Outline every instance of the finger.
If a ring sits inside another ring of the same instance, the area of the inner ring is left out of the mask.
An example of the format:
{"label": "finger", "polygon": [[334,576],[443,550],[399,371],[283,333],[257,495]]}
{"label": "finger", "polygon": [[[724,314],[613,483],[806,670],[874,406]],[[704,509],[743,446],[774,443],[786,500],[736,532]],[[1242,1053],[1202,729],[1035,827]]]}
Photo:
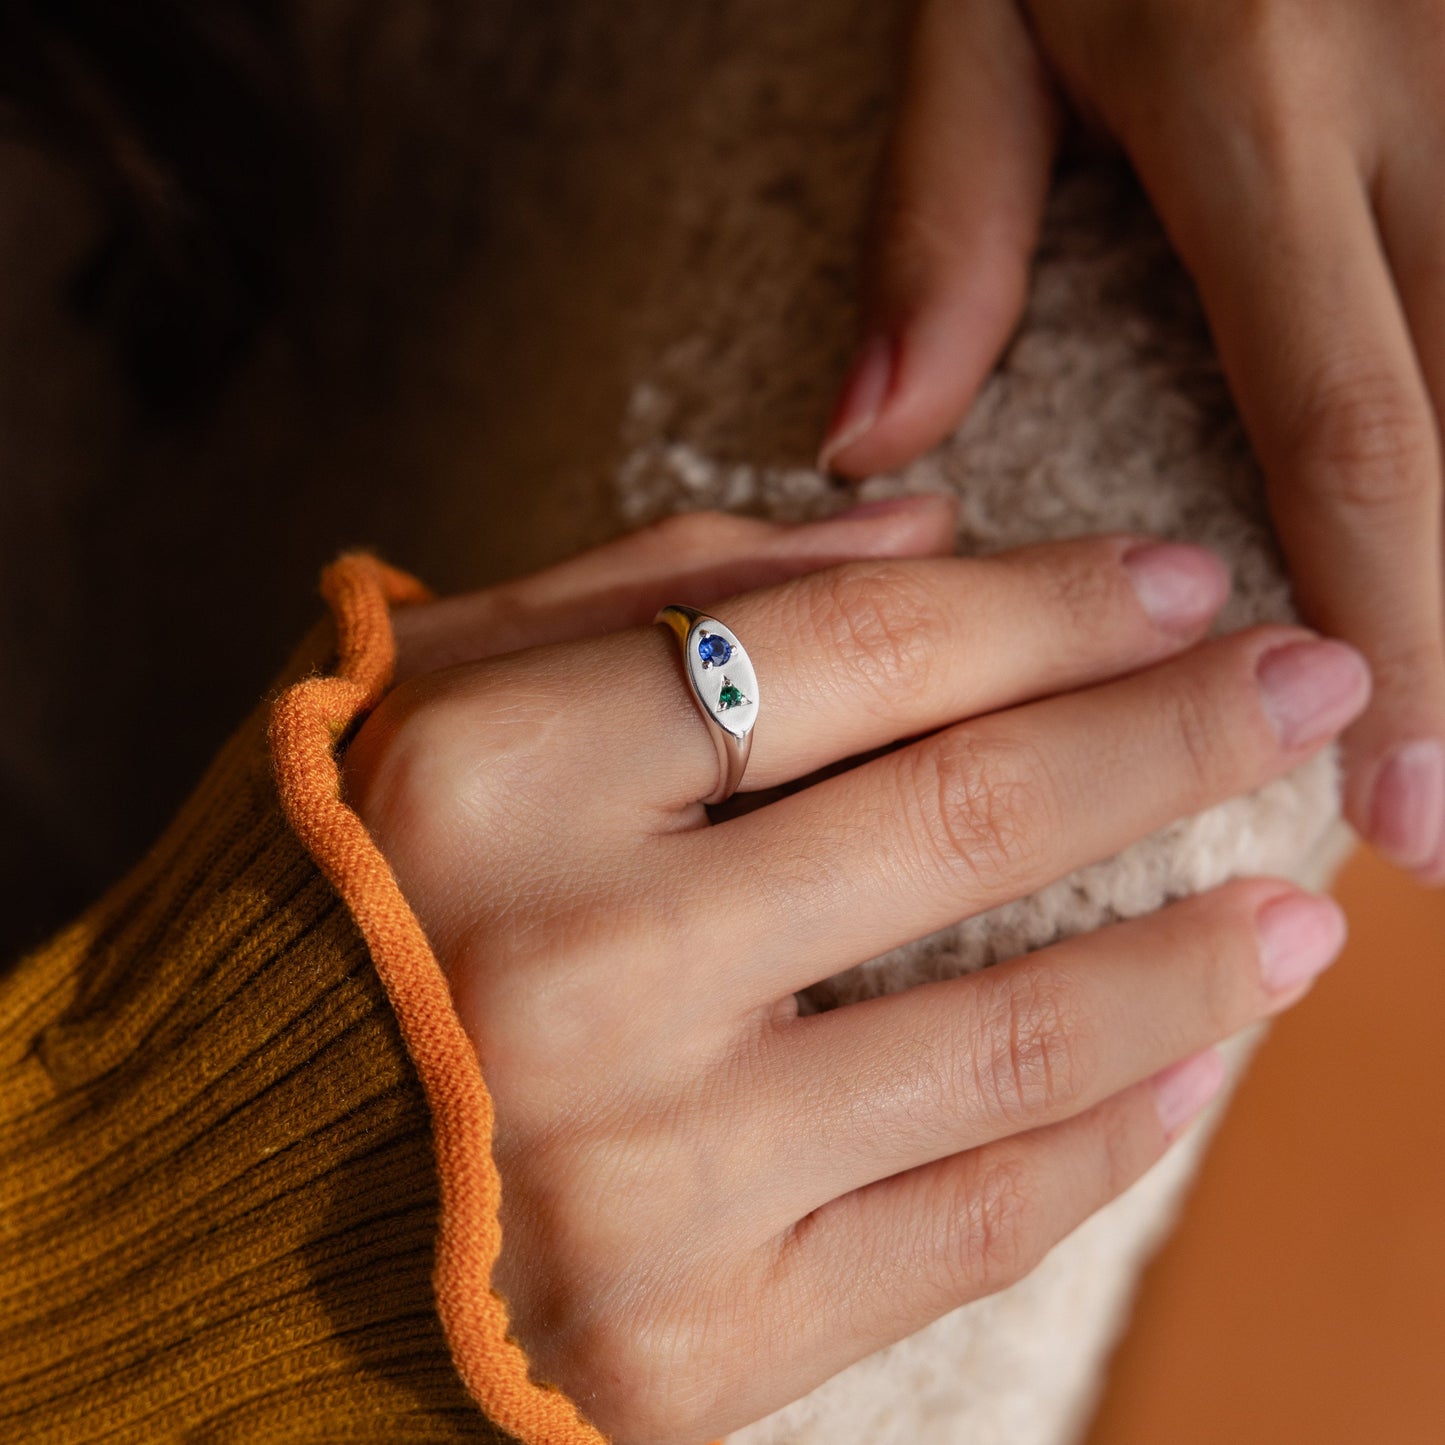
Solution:
{"label": "finger", "polygon": [[707,954],[707,939],[729,938],[728,968],[714,970],[709,985],[715,998],[743,1014],[948,924],[1033,892],[1085,865],[1107,858],[1166,824],[1259,786],[1297,765],[1361,712],[1369,696],[1368,671],[1353,648],[1287,628],[1263,627],[1210,642],[1140,674],[961,723],[713,828],[672,836],[667,866],[695,948]]}
{"label": "finger", "polygon": [[[903,1173],[836,1200],[803,1219],[785,1239],[773,1272],[777,1303],[769,1317],[792,1322],[788,1351],[821,1378],[975,1299],[996,1293],[1027,1275],[1061,1239],[1141,1176],[1222,1085],[1222,1059],[1212,1049],[1069,1120]],[[798,1332],[798,1320],[817,1322]],[[807,1300],[806,1312],[789,1307]]]}
{"label": "finger", "polygon": [[[1045,544],[986,558],[850,564],[730,600],[718,612],[748,647],[764,695],[743,789],[768,789],[871,749],[972,716],[1137,668],[1181,650],[1199,637],[1227,594],[1229,577],[1218,557],[1202,548],[1115,536]],[[654,747],[617,760],[620,793],[672,808],[705,795],[716,781],[716,757],[707,731],[678,683],[675,657],[646,668],[633,661],[632,705],[643,736],[672,739],[665,760]],[[674,644],[657,629],[646,645],[658,653]]]}
{"label": "finger", "polygon": [[1027,29],[1013,0],[924,0],[916,23],[903,102],[891,146],[870,261],[863,344],[842,391],[820,453],[818,466],[856,477],[898,466],[937,441],[958,422],[1014,327],[1022,307],[1058,132],[1057,104]]}
{"label": "finger", "polygon": [[1271,879],[1239,880],[1149,915],[1076,937],[974,975],[928,984],[771,1028],[757,1059],[758,1095],[769,1118],[761,1135],[777,1141],[777,1158],[759,1158],[758,1169],[790,1186],[777,1205],[791,1220],[866,1184],[1005,1137],[1066,1119],[1297,1000],[1342,948],[1346,923],[1338,904]]}
{"label": "finger", "polygon": [[956,500],[941,494],[920,494],[862,506],[814,524],[794,526],[713,511],[678,514],[533,574],[488,589],[394,614],[400,658],[396,681],[450,666],[521,649],[646,623],[662,605],[682,599],[701,606],[719,597],[775,583],[852,558],[919,557],[953,552]]}
{"label": "finger", "polygon": [[1223,174],[1180,201],[1172,190],[1172,228],[1196,277],[1232,386],[1268,479],[1270,501],[1302,612],[1311,625],[1355,644],[1368,658],[1376,681],[1373,705],[1345,736],[1346,812],[1354,826],[1407,865],[1439,872],[1445,808],[1445,630],[1442,626],[1440,454],[1435,419],[1352,158],[1344,154],[1292,156],[1289,164],[1244,166],[1221,147]]}
{"label": "finger", "polygon": [[[1445,207],[1433,178],[1434,163],[1412,165],[1403,156],[1400,164],[1387,167],[1377,183],[1376,204],[1387,252],[1431,401],[1438,438],[1445,411],[1445,233]],[[1407,741],[1405,752],[1382,766],[1375,787],[1372,837],[1385,852],[1429,883],[1445,883],[1445,743],[1433,738]],[[1445,531],[1437,535],[1436,574],[1445,572]],[[1445,611],[1439,617],[1440,631],[1445,634]],[[1427,153],[1438,154],[1438,141]]]}
{"label": "finger", "polygon": [[[1205,549],[1116,536],[1046,544],[982,559],[941,558],[847,563],[719,603],[718,614],[747,647],[763,696],[743,788],[757,791],[797,779],[829,764],[971,715],[1142,666],[1180,650],[1199,637],[1226,594],[1229,579],[1221,561]],[[550,775],[579,804],[617,817],[619,806],[661,817],[668,830],[716,786],[718,763],[708,724],[697,714],[679,670],[675,641],[658,626],[569,645],[532,649],[448,680],[452,702],[470,713],[495,705],[498,689],[549,719]],[[606,771],[596,769],[599,720],[616,723],[625,704],[625,727],[608,748]],[[571,756],[587,774],[587,789],[579,794],[560,759]]]}

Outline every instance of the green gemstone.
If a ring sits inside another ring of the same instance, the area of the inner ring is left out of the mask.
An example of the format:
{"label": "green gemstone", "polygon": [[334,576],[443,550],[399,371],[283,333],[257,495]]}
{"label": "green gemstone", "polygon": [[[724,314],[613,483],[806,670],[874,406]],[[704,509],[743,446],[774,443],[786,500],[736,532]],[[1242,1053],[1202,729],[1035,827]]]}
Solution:
{"label": "green gemstone", "polygon": [[741,705],[745,700],[741,691],[736,685],[729,684],[720,689],[718,706],[719,710],[725,710]]}

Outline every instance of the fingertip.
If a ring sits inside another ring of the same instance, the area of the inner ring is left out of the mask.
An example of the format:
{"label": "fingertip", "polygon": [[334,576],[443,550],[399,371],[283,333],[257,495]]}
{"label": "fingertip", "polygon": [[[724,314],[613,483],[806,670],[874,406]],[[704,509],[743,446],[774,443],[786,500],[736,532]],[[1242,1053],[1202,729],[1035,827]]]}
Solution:
{"label": "fingertip", "polygon": [[819,469],[856,480],[900,468],[942,441],[960,423],[1015,327],[1023,306],[1023,288],[1004,287],[988,309],[999,314],[986,316],[969,297],[952,297],[916,307],[907,319],[865,341],[846,379],[817,459]]}
{"label": "fingertip", "polygon": [[824,472],[835,471],[843,475],[862,475],[849,468],[850,456],[879,420],[892,388],[894,373],[894,345],[892,337],[885,333],[876,333],[865,340],[858,350],[841,386],[816,459],[817,470]]}
{"label": "fingertip", "polygon": [[1411,739],[1388,750],[1359,791],[1354,810],[1358,829],[1391,863],[1415,874],[1421,882],[1434,887],[1445,882],[1445,742],[1436,737]]}
{"label": "fingertip", "polygon": [[1224,1082],[1226,1073],[1223,1059],[1217,1048],[1211,1047],[1165,1069],[1151,1079],[1155,1106],[1166,1142],[1173,1142],[1217,1095]]}
{"label": "fingertip", "polygon": [[846,385],[819,454],[820,467],[858,478],[902,466],[946,436],[958,423],[1002,350],[1022,311],[1061,124],[1055,91],[1028,25],[1012,3],[967,5],[932,0],[919,8],[914,27],[907,77],[882,186],[867,269],[869,335]]}
{"label": "fingertip", "polygon": [[1359,650],[1340,640],[1292,630],[1264,628],[1257,634],[1262,647],[1254,662],[1261,706],[1281,746],[1288,750],[1314,749],[1333,739],[1364,713],[1372,696],[1373,680],[1368,662]]}
{"label": "fingertip", "polygon": [[1210,549],[1192,544],[1148,539],[1126,543],[1119,560],[1134,587],[1143,611],[1157,627],[1186,636],[1196,635],[1218,613],[1231,592],[1232,578],[1229,566],[1219,554]]}

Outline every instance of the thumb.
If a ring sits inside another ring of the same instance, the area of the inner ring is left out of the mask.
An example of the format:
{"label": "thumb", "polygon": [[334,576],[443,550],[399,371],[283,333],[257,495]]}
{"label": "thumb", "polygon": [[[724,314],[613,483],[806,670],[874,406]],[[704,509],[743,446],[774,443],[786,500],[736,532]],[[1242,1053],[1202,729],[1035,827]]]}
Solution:
{"label": "thumb", "polygon": [[1014,0],[923,0],[913,36],[904,94],[886,165],[867,275],[864,339],[843,386],[818,459],[818,467],[858,477],[900,465],[940,440],[960,420],[1007,340],[1021,311],[1060,126],[1059,106],[1038,51]]}

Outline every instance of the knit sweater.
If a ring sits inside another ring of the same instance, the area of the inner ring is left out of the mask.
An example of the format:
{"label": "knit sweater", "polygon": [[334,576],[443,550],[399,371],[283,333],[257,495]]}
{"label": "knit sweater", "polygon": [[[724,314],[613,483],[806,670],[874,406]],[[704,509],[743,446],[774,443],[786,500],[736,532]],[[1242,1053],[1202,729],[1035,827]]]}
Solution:
{"label": "knit sweater", "polygon": [[28,1441],[522,1440],[530,1445],[595,1445],[603,1439],[559,1392],[533,1383],[488,1279],[500,1245],[489,1095],[435,959],[379,852],[341,797],[337,751],[386,688],[394,658],[388,606],[425,596],[418,584],[364,556],[331,567],[323,580],[334,624],[303,647],[286,687],[239,730],[149,857],[86,915],[0,981],[0,1437]]}

